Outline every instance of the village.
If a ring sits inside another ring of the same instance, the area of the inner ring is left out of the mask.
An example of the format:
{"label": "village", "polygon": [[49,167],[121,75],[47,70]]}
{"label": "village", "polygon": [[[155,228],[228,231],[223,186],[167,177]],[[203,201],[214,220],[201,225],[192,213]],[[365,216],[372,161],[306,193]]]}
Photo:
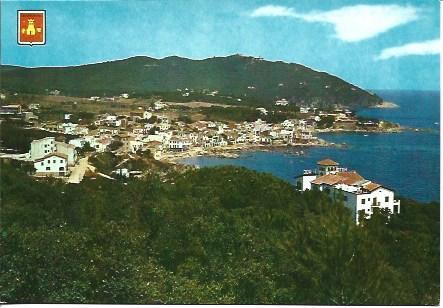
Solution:
{"label": "village", "polygon": [[[33,176],[53,176],[63,178],[72,183],[79,183],[87,170],[93,171],[94,167],[88,164],[88,159],[92,154],[111,152],[115,155],[129,157],[133,154],[147,152],[157,161],[175,164],[180,158],[202,155],[215,155],[227,157],[236,157],[240,151],[255,149],[268,149],[272,147],[293,147],[297,149],[296,154],[303,154],[302,146],[332,146],[317,136],[317,132],[357,130],[370,131],[382,129],[383,122],[367,121],[361,122],[350,109],[340,108],[326,111],[319,108],[300,106],[296,118],[288,118],[276,123],[271,123],[264,120],[268,115],[288,106],[289,101],[285,99],[277,99],[273,105],[272,111],[263,107],[255,108],[258,115],[256,121],[214,121],[203,119],[194,121],[187,117],[174,116],[168,111],[177,107],[177,104],[157,100],[150,104],[139,106],[133,111],[110,112],[98,113],[86,122],[70,113],[64,113],[61,121],[46,121],[39,118],[41,107],[39,103],[2,105],[0,111],[2,121],[20,120],[26,123],[26,129],[45,131],[49,134],[57,134],[67,137],[62,141],[57,141],[55,137],[47,137],[31,141],[29,153],[0,154],[5,158],[9,158],[32,162],[34,167]],[[115,101],[128,101],[129,94],[123,93],[116,97],[105,97],[93,96],[88,99],[89,102],[105,104]],[[143,170],[131,170],[120,168],[112,172],[126,177],[142,175]],[[182,96],[188,96],[192,90],[184,89]],[[61,91],[55,90],[49,94],[57,97]],[[207,94],[212,96],[217,95],[217,90]],[[5,94],[1,94],[1,100],[5,99]]]}

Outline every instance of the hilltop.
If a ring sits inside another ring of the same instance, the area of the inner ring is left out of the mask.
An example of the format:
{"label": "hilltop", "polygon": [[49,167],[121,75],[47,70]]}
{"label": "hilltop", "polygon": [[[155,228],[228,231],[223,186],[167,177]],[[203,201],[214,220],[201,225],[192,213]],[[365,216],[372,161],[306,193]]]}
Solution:
{"label": "hilltop", "polygon": [[[285,98],[290,102],[305,105],[331,106],[337,104],[353,108],[373,106],[382,102],[381,98],[341,79],[324,72],[319,72],[299,64],[278,61],[274,62],[247,56],[234,55],[225,57],[215,57],[202,60],[194,60],[173,56],[161,59],[139,56],[126,59],[78,66],[29,68],[6,65],[1,66],[1,89],[8,91],[36,94],[43,94],[56,89],[66,96],[106,96],[128,93],[132,96],[143,97],[159,95],[169,99],[187,101],[205,98],[210,101],[224,99],[236,104],[254,104],[271,105],[275,100]],[[190,92],[189,96],[183,97],[184,91]],[[208,94],[215,91],[217,96]]]}

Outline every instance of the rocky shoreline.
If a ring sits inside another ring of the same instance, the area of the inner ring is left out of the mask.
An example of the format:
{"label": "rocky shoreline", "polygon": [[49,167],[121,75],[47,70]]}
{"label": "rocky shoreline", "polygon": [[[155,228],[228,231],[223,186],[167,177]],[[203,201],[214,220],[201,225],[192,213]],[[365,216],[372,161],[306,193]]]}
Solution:
{"label": "rocky shoreline", "polygon": [[191,150],[180,152],[173,152],[164,154],[160,160],[163,161],[174,164],[180,164],[179,160],[187,158],[203,156],[211,156],[225,158],[238,158],[241,153],[255,151],[274,151],[290,149],[295,150],[294,153],[303,154],[303,148],[310,147],[326,147],[331,146],[342,147],[345,145],[330,143],[320,138],[318,143],[282,144],[269,145],[267,144],[239,145],[230,145],[225,147],[221,147],[208,149],[204,149],[200,147],[191,149]]}
{"label": "rocky shoreline", "polygon": [[388,109],[399,108],[399,105],[395,104],[396,103],[386,101],[382,101],[380,104],[369,107],[370,108],[375,108]]}
{"label": "rocky shoreline", "polygon": [[[276,144],[272,145],[266,144],[243,144],[229,145],[225,147],[220,147],[207,149],[200,147],[193,148],[187,151],[179,152],[170,152],[163,154],[160,160],[168,163],[179,164],[181,159],[203,156],[211,156],[225,158],[238,158],[242,152],[262,151],[294,150],[294,154],[303,154],[303,148],[312,147],[346,147],[346,144],[339,144],[328,142],[322,139],[318,139],[318,142],[314,143],[286,144]],[[400,126],[393,128],[372,130],[358,129],[317,129],[316,133],[362,133],[367,134],[400,133],[406,131],[426,131],[423,129],[412,128]]]}

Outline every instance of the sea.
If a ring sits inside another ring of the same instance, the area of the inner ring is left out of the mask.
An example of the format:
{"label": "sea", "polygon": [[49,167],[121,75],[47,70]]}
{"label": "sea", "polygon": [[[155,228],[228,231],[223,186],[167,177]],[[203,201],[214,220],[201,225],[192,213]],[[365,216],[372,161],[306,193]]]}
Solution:
{"label": "sea", "polygon": [[394,102],[400,108],[390,109],[367,108],[359,110],[357,114],[365,117],[382,119],[397,123],[403,126],[420,129],[419,131],[411,130],[399,133],[361,133],[357,132],[343,133],[325,133],[319,134],[320,138],[339,144],[345,144],[345,147],[303,147],[303,155],[298,155],[294,149],[242,152],[238,158],[224,158],[209,156],[194,157],[182,159],[181,163],[202,167],[225,165],[243,166],[257,171],[270,173],[293,184],[296,176],[302,174],[303,169],[314,169],[318,160],[329,158],[340,163],[342,167],[357,171],[364,177],[394,190],[397,195],[423,202],[440,201],[440,91],[404,91],[384,90],[375,92],[386,101]]}

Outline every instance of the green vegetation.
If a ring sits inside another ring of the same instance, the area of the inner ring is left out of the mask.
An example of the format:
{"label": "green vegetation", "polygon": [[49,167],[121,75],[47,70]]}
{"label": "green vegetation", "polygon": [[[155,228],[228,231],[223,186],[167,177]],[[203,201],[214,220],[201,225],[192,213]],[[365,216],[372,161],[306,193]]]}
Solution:
{"label": "green vegetation", "polygon": [[183,123],[189,124],[193,122],[191,117],[189,115],[181,114],[180,114],[177,120],[180,121],[185,122]]}
{"label": "green vegetation", "polygon": [[387,129],[398,128],[399,126],[398,124],[387,121],[380,121],[379,124],[382,129]]}
{"label": "green vegetation", "polygon": [[329,128],[333,126],[335,119],[335,117],[331,115],[327,115],[329,116],[322,117],[318,123],[317,124],[318,128]]}
{"label": "green vegetation", "polygon": [[1,135],[1,144],[3,148],[13,149],[18,151],[20,153],[24,153],[30,151],[30,144],[33,140],[48,137],[55,137],[68,141],[78,136],[73,135],[65,135],[58,133],[54,133],[46,131],[35,129],[25,129],[24,126],[25,123],[21,121],[1,121],[0,127]]}
{"label": "green vegetation", "polygon": [[111,152],[97,153],[89,158],[89,162],[95,167],[97,168],[99,172],[110,175],[116,168],[126,168],[131,171],[136,170],[147,170],[150,172],[154,172],[165,171],[168,169],[168,165],[162,162],[155,160],[152,155],[149,151],[143,152],[140,151],[135,154],[132,154],[130,158],[128,155],[122,155],[118,156]]}
{"label": "green vegetation", "polygon": [[253,121],[257,120],[260,116],[260,112],[252,108],[247,107],[227,108],[216,106],[212,106],[208,108],[201,108],[200,111],[202,114],[206,115],[206,120],[213,121],[233,121],[239,123],[245,121]]}
{"label": "green vegetation", "polygon": [[263,304],[268,303],[291,304],[437,305],[439,301],[439,204],[422,205],[408,200],[402,200],[402,213],[388,221],[382,212],[360,227],[355,225],[347,209],[340,204],[331,202],[326,195],[316,192],[297,193],[291,185],[272,176],[234,167],[204,168],[180,174],[171,173],[168,180],[161,180],[155,175],[142,180],[130,181],[126,184],[101,178],[84,180],[81,184],[69,185],[53,180],[38,182],[4,162],[1,169],[2,222],[0,232],[2,247],[0,251],[0,300],[10,303],[212,303]]}
{"label": "green vegetation", "polygon": [[[133,97],[147,97],[158,96],[175,101],[187,101],[204,99],[204,101],[254,105],[261,104],[272,105],[276,98],[285,98],[294,103],[312,104],[320,106],[328,106],[339,103],[352,107],[370,106],[381,102],[381,98],[371,94],[336,77],[323,72],[318,72],[301,65],[285,63],[280,61],[272,62],[245,56],[235,55],[226,57],[216,57],[203,60],[193,60],[177,57],[158,59],[140,56],[127,59],[97,64],[60,68],[26,68],[10,66],[1,66],[2,89],[13,92],[40,94],[47,94],[47,89],[59,89],[64,96],[91,96],[118,95],[124,92],[128,93]],[[182,96],[185,88],[195,90],[187,96]],[[209,96],[206,92],[218,90],[219,95]]]}

